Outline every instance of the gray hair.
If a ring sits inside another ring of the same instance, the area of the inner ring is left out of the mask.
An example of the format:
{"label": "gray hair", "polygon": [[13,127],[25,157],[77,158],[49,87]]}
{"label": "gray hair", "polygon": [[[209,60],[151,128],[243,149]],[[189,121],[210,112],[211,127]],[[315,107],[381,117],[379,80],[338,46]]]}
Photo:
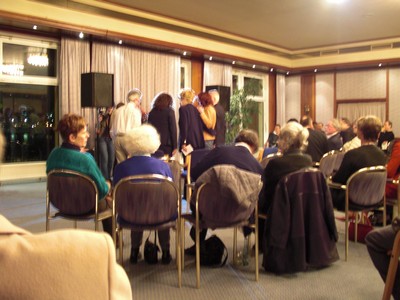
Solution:
{"label": "gray hair", "polygon": [[337,131],[341,131],[342,127],[339,120],[335,118],[336,119],[331,119],[330,121],[332,125]]}
{"label": "gray hair", "polygon": [[278,142],[278,146],[280,150],[284,153],[288,152],[290,150],[304,150],[307,146],[307,141],[309,134],[308,130],[301,125],[297,122],[289,122],[282,128],[279,137]]}
{"label": "gray hair", "polygon": [[159,148],[160,144],[160,137],[155,127],[148,124],[144,124],[140,126],[132,129],[125,134],[122,139],[122,144],[129,157],[143,155],[149,155],[155,152]]}
{"label": "gray hair", "polygon": [[133,95],[137,95],[139,100],[143,99],[142,98],[142,92],[137,88],[133,88],[135,89],[131,89],[127,94],[126,100],[128,104],[130,101],[129,97],[130,98]]}

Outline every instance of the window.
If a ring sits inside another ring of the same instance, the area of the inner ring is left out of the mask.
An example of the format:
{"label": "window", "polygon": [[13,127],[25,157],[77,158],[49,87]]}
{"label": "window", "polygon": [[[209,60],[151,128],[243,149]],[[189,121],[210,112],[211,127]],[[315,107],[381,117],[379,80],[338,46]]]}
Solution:
{"label": "window", "polygon": [[11,37],[0,38],[1,54],[0,93],[0,125],[6,138],[7,144],[5,155],[5,162],[45,161],[55,145],[54,125],[57,88],[57,49],[55,43],[22,39]]}
{"label": "window", "polygon": [[188,60],[183,60],[182,58],[181,63],[181,69],[180,88],[182,89],[186,88],[191,87],[191,62]]}
{"label": "window", "polygon": [[243,88],[245,84],[251,81],[258,83],[254,95],[251,97],[254,102],[254,104],[257,108],[256,113],[252,117],[252,122],[249,128],[254,130],[259,133],[259,138],[260,146],[264,144],[264,137],[266,137],[268,132],[268,107],[267,103],[268,97],[267,98],[268,93],[267,89],[268,75],[260,73],[246,71],[237,69],[233,69],[232,72],[232,85],[233,90],[238,90]]}

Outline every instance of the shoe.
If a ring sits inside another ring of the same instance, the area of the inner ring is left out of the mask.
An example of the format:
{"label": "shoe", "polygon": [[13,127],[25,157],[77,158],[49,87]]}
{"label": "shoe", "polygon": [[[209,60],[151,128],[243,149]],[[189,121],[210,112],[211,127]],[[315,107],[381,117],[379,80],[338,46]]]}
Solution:
{"label": "shoe", "polygon": [[195,256],[196,254],[196,246],[194,245],[184,250],[184,253],[187,255],[191,256]]}
{"label": "shoe", "polygon": [[169,250],[165,250],[167,251],[163,251],[162,255],[162,259],[161,260],[162,264],[166,265],[170,263],[172,260],[172,258]]}
{"label": "shoe", "polygon": [[139,256],[139,248],[135,249],[131,249],[130,262],[132,264],[137,264]]}

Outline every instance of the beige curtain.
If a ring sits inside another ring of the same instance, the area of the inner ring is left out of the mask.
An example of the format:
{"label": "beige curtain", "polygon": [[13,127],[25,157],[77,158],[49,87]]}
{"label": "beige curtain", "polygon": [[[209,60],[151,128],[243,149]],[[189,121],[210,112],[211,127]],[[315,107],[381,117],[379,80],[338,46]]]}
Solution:
{"label": "beige curtain", "polygon": [[[82,109],[80,101],[80,77],[82,73],[93,72],[97,72],[114,74],[114,103],[125,102],[125,98],[128,91],[133,88],[138,88],[143,92],[142,107],[148,112],[150,109],[150,104],[155,95],[162,91],[168,92],[175,98],[179,91],[180,75],[180,56],[135,49],[121,46],[103,43],[93,42],[92,47],[89,42],[72,39],[63,38],[61,41],[61,58],[60,66],[61,90],[60,115],[67,113],[75,113],[82,114],[88,122],[88,126],[91,136],[88,143],[88,147],[94,147],[95,135],[95,125],[97,121],[97,110],[94,108],[88,108]],[[175,101],[174,106],[177,115],[177,102]],[[90,56],[92,59],[90,64]]]}
{"label": "beige curtain", "polygon": [[[158,93],[163,91],[169,93],[175,98],[179,92],[180,74],[180,56],[129,48],[116,45],[98,43],[94,42],[92,48],[92,71],[110,73],[114,74],[114,105],[126,101],[126,95],[131,88],[139,88],[142,92],[143,96],[142,101],[142,107],[148,112],[150,108],[151,101]],[[175,108],[177,103],[175,102]]]}
{"label": "beige curtain", "polygon": [[205,91],[206,87],[207,86],[212,85],[216,85],[227,86],[232,87],[232,65],[223,64],[219,63],[214,63],[209,61],[205,61],[204,64],[203,91]]}
{"label": "beige curtain", "polygon": [[363,102],[365,103],[359,102],[361,103],[339,103],[337,110],[337,118],[339,119],[343,117],[347,117],[351,122],[356,121],[359,117],[369,115],[374,115],[378,117],[383,122],[385,121],[386,109],[386,102]]}
{"label": "beige curtain", "polygon": [[[282,127],[285,122],[285,92],[286,80],[286,76],[282,74],[277,74],[276,79],[276,93],[277,97],[276,110],[276,123],[281,125]],[[273,128],[269,128],[268,131],[269,132],[273,130]]]}

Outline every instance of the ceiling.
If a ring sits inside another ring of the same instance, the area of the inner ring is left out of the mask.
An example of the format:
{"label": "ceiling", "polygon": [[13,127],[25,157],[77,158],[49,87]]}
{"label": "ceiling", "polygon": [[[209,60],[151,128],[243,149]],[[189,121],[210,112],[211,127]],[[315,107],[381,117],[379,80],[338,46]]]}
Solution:
{"label": "ceiling", "polygon": [[115,0],[111,1],[103,1],[164,16],[247,38],[291,51],[307,51],[311,49],[357,43],[369,43],[375,41],[391,39],[400,40],[400,0],[343,0],[339,3],[334,3],[330,0],[200,0],[167,0],[134,0]]}

